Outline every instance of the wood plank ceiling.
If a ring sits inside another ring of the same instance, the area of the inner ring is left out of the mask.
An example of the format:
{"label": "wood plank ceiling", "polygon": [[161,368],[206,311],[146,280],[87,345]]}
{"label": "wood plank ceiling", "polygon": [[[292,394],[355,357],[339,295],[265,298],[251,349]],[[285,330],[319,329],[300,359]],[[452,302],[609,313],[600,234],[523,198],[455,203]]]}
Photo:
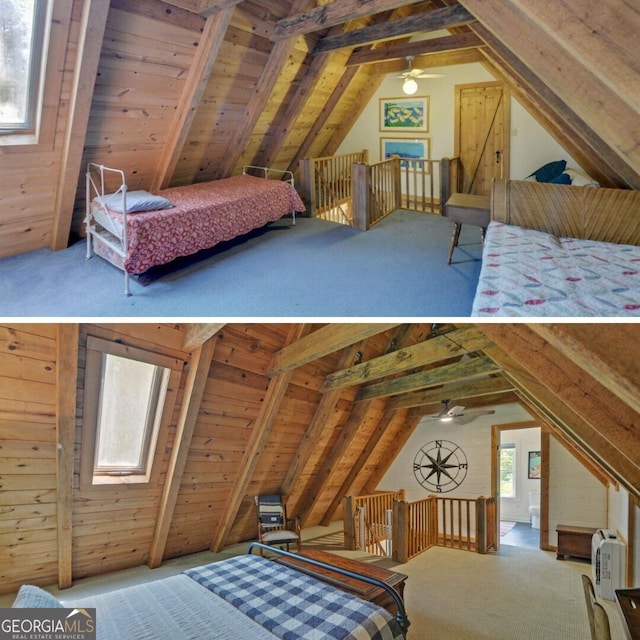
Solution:
{"label": "wood plank ceiling", "polygon": [[[213,335],[203,342],[212,362],[199,366],[193,383],[202,390],[190,399],[191,432],[176,439],[172,457],[181,463],[179,476],[172,471],[164,493],[172,496],[163,508],[166,536],[156,544],[155,560],[207,548],[218,550],[228,543],[255,538],[255,494],[288,493],[292,512],[302,515],[304,525],[326,524],[341,517],[342,497],[372,492],[422,417],[439,413],[445,396],[467,407],[489,407],[518,401],[544,426],[612,481],[621,483],[636,498],[640,497],[640,450],[637,429],[640,419],[640,375],[630,345],[638,342],[638,325],[539,324],[353,324],[259,324],[212,326]],[[187,330],[188,336],[208,334],[200,328]]]}
{"label": "wood plank ceiling", "polygon": [[[236,173],[243,164],[270,165],[297,171],[299,159],[333,154],[386,74],[406,68],[406,55],[415,55],[415,65],[423,68],[477,61],[510,86],[512,92],[585,169],[605,185],[640,188],[640,151],[634,141],[640,138],[640,76],[634,44],[640,25],[640,13],[628,3],[603,4],[593,0],[524,2],[517,0],[371,0],[365,3],[360,0],[278,0],[111,0],[108,13],[101,2],[75,2],[74,15],[79,32],[78,63],[70,77],[72,86],[69,133],[65,150],[65,180],[61,182],[55,217],[54,249],[65,246],[69,228],[81,227],[83,190],[68,176],[79,176],[85,163],[91,160],[124,168],[133,188],[156,188],[219,178]],[[449,35],[417,40],[411,37],[448,29]],[[73,222],[69,202],[76,198],[76,212]]]}

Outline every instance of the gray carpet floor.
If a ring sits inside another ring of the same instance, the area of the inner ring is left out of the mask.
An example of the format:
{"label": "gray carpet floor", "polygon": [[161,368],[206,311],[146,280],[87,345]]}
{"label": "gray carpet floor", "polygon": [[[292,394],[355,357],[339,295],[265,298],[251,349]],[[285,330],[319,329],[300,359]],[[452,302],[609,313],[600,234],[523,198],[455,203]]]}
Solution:
{"label": "gray carpet floor", "polygon": [[123,274],[96,255],[86,262],[84,240],[56,253],[45,249],[0,259],[0,317],[44,318],[189,317],[263,317],[469,317],[478,279],[482,246],[479,227],[464,226],[452,266],[446,264],[452,225],[446,218],[404,210],[396,211],[366,233],[319,219],[299,218],[295,227],[285,218],[242,240],[181,262],[179,266],[145,286],[134,280],[131,286],[133,296],[123,296]]}

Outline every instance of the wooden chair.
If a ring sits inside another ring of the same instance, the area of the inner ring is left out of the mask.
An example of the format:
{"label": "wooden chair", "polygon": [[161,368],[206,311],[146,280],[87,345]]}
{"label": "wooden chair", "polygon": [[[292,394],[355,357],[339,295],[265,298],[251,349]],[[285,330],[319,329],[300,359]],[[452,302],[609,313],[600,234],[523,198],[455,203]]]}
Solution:
{"label": "wooden chair", "polygon": [[610,628],[607,614],[605,609],[597,601],[593,584],[589,576],[582,574],[583,587],[590,628],[591,640],[611,640]]}
{"label": "wooden chair", "polygon": [[258,513],[258,541],[269,546],[285,545],[288,552],[290,544],[295,543],[298,552],[301,551],[301,541],[300,516],[288,518],[286,507],[286,496],[276,495],[263,495],[254,497]]}

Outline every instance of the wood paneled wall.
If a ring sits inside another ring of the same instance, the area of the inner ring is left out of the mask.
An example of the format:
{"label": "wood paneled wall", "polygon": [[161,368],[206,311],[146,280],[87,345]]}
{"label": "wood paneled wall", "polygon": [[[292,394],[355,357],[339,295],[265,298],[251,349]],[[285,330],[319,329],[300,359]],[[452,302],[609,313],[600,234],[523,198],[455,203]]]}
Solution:
{"label": "wood paneled wall", "polygon": [[14,590],[28,578],[37,578],[41,584],[55,583],[57,579],[56,405],[56,365],[57,329],[54,325],[24,324],[17,327],[0,326],[0,591],[5,592]]}

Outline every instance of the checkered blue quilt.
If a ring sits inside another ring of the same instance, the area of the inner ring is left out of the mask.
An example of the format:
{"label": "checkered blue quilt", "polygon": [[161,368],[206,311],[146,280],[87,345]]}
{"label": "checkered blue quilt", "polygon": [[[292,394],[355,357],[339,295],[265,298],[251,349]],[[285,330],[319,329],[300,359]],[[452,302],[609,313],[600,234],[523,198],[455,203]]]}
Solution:
{"label": "checkered blue quilt", "polygon": [[387,611],[361,599],[338,590],[318,580],[260,556],[246,555],[184,571],[187,575],[234,606],[243,613],[283,640],[319,640],[330,639],[353,640],[401,640],[404,636],[397,622]]}

